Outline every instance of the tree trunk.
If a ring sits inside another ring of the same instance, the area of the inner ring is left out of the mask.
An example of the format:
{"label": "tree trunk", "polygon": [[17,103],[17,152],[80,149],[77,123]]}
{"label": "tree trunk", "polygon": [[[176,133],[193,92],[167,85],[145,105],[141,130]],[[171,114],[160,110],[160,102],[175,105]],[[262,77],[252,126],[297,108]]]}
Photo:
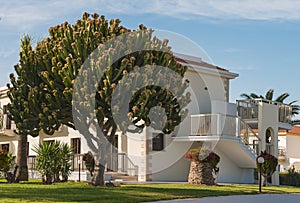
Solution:
{"label": "tree trunk", "polygon": [[91,184],[95,186],[104,186],[104,179],[105,165],[103,165],[103,161],[100,162],[98,159],[99,158],[96,158],[95,163],[95,168]]}
{"label": "tree trunk", "polygon": [[28,173],[27,156],[27,135],[18,135],[18,142],[17,159],[17,166],[18,166],[16,174],[16,181],[28,181]]}
{"label": "tree trunk", "polygon": [[208,162],[192,161],[191,163],[188,181],[189,184],[206,185],[215,185],[215,180],[213,177],[213,173],[212,175],[213,170],[211,166]]}

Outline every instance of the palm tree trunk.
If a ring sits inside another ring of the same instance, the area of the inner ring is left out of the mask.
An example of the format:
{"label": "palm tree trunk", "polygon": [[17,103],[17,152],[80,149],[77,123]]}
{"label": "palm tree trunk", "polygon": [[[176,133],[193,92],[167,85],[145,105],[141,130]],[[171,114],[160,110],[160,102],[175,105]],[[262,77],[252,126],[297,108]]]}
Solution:
{"label": "palm tree trunk", "polygon": [[18,145],[17,158],[17,162],[18,168],[16,174],[16,181],[28,181],[28,173],[27,156],[27,135],[18,135]]}

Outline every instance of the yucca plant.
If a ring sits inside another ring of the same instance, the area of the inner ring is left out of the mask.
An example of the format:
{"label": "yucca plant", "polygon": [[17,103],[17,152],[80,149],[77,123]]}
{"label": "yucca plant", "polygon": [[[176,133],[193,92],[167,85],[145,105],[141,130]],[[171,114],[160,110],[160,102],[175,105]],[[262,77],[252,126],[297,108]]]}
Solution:
{"label": "yucca plant", "polygon": [[72,158],[72,152],[68,145],[60,142],[61,141],[56,141],[52,143],[50,142],[45,142],[41,143],[37,146],[35,146],[33,150],[37,153],[37,168],[41,174],[42,175],[42,179],[44,184],[50,184],[54,182],[59,182],[60,180],[60,176],[62,176],[63,180],[63,181],[67,181],[68,177],[70,174],[71,170],[71,166],[70,162]]}
{"label": "yucca plant", "polygon": [[66,143],[62,143],[60,147],[60,164],[61,166],[60,173],[62,177],[62,182],[66,182],[67,181],[69,176],[71,173],[71,162],[70,162],[72,159],[74,154],[71,148]]}

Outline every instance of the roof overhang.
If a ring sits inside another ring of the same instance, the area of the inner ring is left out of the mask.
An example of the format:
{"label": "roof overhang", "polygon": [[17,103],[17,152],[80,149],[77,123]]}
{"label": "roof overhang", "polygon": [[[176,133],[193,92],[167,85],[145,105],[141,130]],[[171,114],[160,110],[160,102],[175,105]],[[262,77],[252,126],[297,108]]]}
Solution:
{"label": "roof overhang", "polygon": [[183,65],[190,67],[189,70],[190,71],[194,71],[211,75],[219,76],[230,79],[233,79],[239,76],[239,74],[231,72],[228,70],[224,68],[219,67],[203,61],[202,60],[201,58],[192,56],[184,55],[185,54],[174,53],[174,57],[175,56],[177,61]]}

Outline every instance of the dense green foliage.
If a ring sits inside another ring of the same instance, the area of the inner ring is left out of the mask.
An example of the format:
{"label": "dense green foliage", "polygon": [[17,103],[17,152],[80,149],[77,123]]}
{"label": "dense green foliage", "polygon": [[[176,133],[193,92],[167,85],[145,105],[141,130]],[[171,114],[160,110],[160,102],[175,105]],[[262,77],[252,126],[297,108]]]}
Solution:
{"label": "dense green foliage", "polygon": [[69,176],[71,172],[71,163],[70,163],[73,156],[73,155],[72,151],[66,143],[62,143],[58,141],[54,141],[56,142],[44,142],[35,147],[34,150],[37,154],[37,161],[36,166],[41,175],[42,175],[43,183],[48,184],[50,184],[54,182],[60,182],[60,176],[62,177],[62,181],[67,181]]}
{"label": "dense green foliage", "polygon": [[287,173],[282,173],[278,174],[280,175],[280,184],[282,185],[295,186],[299,187],[300,185],[300,174],[294,167],[294,166],[290,168]]}

